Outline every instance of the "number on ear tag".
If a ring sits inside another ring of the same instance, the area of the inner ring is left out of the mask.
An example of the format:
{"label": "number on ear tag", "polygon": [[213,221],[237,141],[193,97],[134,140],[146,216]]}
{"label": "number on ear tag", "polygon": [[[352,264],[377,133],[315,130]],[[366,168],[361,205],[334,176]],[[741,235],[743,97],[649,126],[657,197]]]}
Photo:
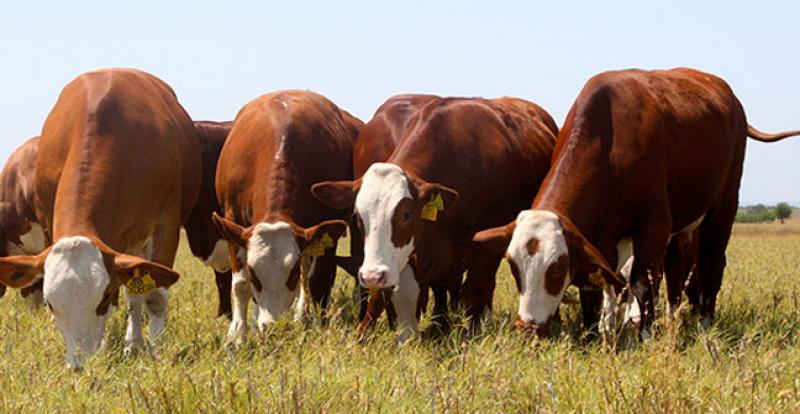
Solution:
{"label": "number on ear tag", "polygon": [[125,285],[129,294],[142,295],[156,289],[156,282],[152,277],[149,270],[145,270],[142,272],[138,268],[134,270],[134,274]]}

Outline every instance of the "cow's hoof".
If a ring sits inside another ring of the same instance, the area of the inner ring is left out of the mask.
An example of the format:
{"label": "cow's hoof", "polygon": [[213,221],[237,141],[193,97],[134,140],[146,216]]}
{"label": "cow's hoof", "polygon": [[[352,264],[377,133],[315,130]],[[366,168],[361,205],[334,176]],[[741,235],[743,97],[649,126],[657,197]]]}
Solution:
{"label": "cow's hoof", "polygon": [[246,342],[247,332],[247,328],[244,323],[240,322],[232,322],[227,336],[227,342],[232,345],[237,346],[241,345]]}
{"label": "cow's hoof", "polygon": [[712,325],[712,318],[707,316],[705,316],[701,318],[700,324],[703,329],[706,330],[710,329]]}
{"label": "cow's hoof", "polygon": [[414,339],[417,335],[417,331],[414,329],[403,329],[396,339],[395,342],[397,346],[401,346],[409,342]]}

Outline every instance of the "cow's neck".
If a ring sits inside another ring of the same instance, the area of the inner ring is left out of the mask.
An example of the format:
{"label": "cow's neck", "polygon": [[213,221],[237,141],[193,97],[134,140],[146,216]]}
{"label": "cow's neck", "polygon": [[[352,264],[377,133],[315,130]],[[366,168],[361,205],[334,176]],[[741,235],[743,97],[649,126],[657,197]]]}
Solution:
{"label": "cow's neck", "polygon": [[603,162],[597,161],[609,159],[602,145],[602,139],[587,139],[581,135],[573,134],[563,150],[556,157],[550,171],[543,182],[532,208],[551,211],[571,221],[591,243],[600,243],[608,231],[607,227],[616,204],[617,192],[614,176],[607,161]]}
{"label": "cow's neck", "polygon": [[282,221],[289,219],[299,224],[305,221],[303,217],[301,217],[300,204],[311,202],[307,197],[302,197],[300,192],[304,190],[310,193],[308,184],[305,186],[292,174],[285,172],[281,174],[275,174],[263,185],[258,185],[253,208],[253,217],[254,223],[261,221],[268,222],[274,222],[279,219]]}

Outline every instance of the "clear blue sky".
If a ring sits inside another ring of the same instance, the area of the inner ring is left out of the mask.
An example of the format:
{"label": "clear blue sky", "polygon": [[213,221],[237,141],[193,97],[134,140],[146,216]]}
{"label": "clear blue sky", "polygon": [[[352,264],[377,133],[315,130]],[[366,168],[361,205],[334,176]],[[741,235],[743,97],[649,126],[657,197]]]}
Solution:
{"label": "clear blue sky", "polygon": [[[315,90],[366,121],[381,102],[393,94],[411,92],[492,97],[504,95],[517,96],[539,103],[560,122],[586,79],[600,71],[630,67],[653,68],[691,66],[720,75],[730,83],[746,109],[750,123],[765,131],[800,129],[800,2],[668,1],[653,5],[648,2],[482,2],[464,1],[314,2],[294,1],[241,3],[229,2],[105,2],[5,2],[0,10],[0,155],[4,160],[19,143],[38,133],[62,86],[80,73],[102,67],[127,66],[147,70],[171,84],[194,119],[231,120],[241,106],[258,95],[278,89],[299,88]],[[800,139],[769,145],[750,141],[741,193],[742,203],[789,201],[800,205]]]}

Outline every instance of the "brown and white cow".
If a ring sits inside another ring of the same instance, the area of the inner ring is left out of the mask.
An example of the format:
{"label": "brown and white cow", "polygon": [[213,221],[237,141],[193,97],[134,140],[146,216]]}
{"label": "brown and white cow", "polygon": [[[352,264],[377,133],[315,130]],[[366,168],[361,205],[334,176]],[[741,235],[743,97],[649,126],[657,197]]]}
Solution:
{"label": "brown and white cow", "polygon": [[177,281],[178,275],[172,268],[178,244],[180,228],[196,202],[200,188],[200,152],[192,122],[169,86],[154,76],[134,69],[105,69],[81,75],[66,86],[44,124],[36,166],[35,184],[38,214],[54,243],[38,256],[14,256],[0,259],[0,282],[15,288],[26,287],[43,277],[44,298],[67,345],[67,367],[77,367],[101,345],[109,309],[121,286],[125,286],[128,296],[128,325],[125,337],[126,352],[144,345],[141,329],[143,304],[148,310],[151,342],[157,340],[164,329],[167,313],[168,287]]}
{"label": "brown and white cow", "polygon": [[[521,99],[434,98],[411,116],[403,138],[386,162],[372,164],[358,181],[323,182],[313,187],[315,196],[338,208],[354,207],[359,227],[365,238],[363,263],[358,273],[361,285],[372,290],[394,288],[392,299],[402,328],[401,339],[416,331],[416,306],[421,283],[423,289],[432,284],[447,286],[461,283],[463,272],[469,270],[461,299],[475,322],[485,309],[491,307],[496,271],[503,255],[492,251],[473,248],[472,237],[478,230],[505,222],[515,216],[518,208],[530,202],[548,168],[557,128],[551,117],[539,106]],[[412,251],[416,256],[416,280],[408,265]]]}
{"label": "brown and white cow", "polygon": [[[12,255],[35,255],[46,249],[44,232],[37,218],[34,201],[34,179],[35,163],[40,138],[38,136],[28,140],[13,152],[0,175],[0,257]],[[29,299],[34,306],[42,304],[41,291],[41,282],[32,286],[22,290],[22,294]],[[4,295],[6,289],[4,284],[0,284],[0,298]]]}
{"label": "brown and white cow", "polygon": [[212,219],[212,213],[222,213],[218,200],[215,187],[216,172],[219,156],[234,122],[195,121],[194,123],[202,153],[202,184],[198,201],[184,225],[192,254],[214,270],[219,301],[218,305],[217,316],[226,316],[231,319],[231,263],[229,257],[228,245],[219,232]]}
{"label": "brown and white cow", "polygon": [[[372,164],[386,161],[390,156],[402,138],[406,136],[405,132],[413,117],[422,107],[431,101],[439,98],[433,95],[406,94],[391,97],[377,109],[372,119],[361,129],[354,147],[353,160],[354,176],[355,180],[361,178]],[[380,295],[373,295],[369,298],[365,288],[357,284],[356,288],[358,301],[360,305],[359,319],[362,323],[362,331],[369,325],[373,324],[385,307],[390,315],[390,324],[394,324],[394,311],[390,303],[385,303],[380,300],[390,298],[392,294]],[[354,216],[350,223],[350,257],[337,257],[337,264],[353,276],[357,277],[357,272],[363,261],[364,240]],[[446,303],[446,293],[440,296]],[[369,314],[367,300],[369,300]]]}
{"label": "brown and white cow", "polygon": [[231,257],[233,265],[233,317],[228,337],[237,342],[244,339],[247,331],[247,309],[250,298],[254,298],[258,311],[258,328],[263,329],[289,311],[293,302],[299,297],[298,310],[302,310],[307,288],[312,299],[323,307],[327,306],[336,271],[334,258],[336,242],[346,231],[347,210],[332,208],[315,199],[310,190],[311,184],[326,180],[352,179],[352,151],[361,123],[325,98],[313,92],[290,90],[266,94],[250,102],[241,109],[219,159],[216,186],[224,218],[215,215],[215,221],[228,242],[233,246]]}
{"label": "brown and white cow", "polygon": [[711,323],[726,261],[725,253],[738,203],[738,195],[747,136],[770,143],[800,133],[796,131],[769,135],[748,126],[742,106],[728,85],[718,77],[692,69],[655,70],[627,70],[602,73],[588,81],[573,105],[558,138],[551,168],[530,210],[522,211],[513,224],[483,232],[475,237],[482,242],[509,242],[506,256],[522,282],[518,317],[521,323],[542,332],[555,312],[566,285],[600,268],[604,278],[595,282],[605,285],[609,295],[605,303],[607,315],[612,315],[613,292],[625,284],[615,273],[635,251],[629,284],[642,310],[641,337],[647,337],[654,315],[653,291],[661,275],[667,244],[673,235],[699,230],[696,278],[699,310],[705,327]]}

